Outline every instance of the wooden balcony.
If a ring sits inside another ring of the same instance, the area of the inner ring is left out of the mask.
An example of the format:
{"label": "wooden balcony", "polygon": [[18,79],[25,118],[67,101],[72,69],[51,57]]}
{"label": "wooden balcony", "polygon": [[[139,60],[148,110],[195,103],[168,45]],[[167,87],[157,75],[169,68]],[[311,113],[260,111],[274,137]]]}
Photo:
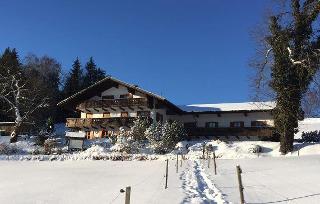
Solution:
{"label": "wooden balcony", "polygon": [[74,129],[110,129],[119,128],[120,126],[124,126],[129,127],[132,125],[135,118],[133,117],[114,117],[112,118],[67,118],[66,123],[66,127]]}
{"label": "wooden balcony", "polygon": [[206,128],[199,127],[195,128],[186,128],[186,130],[189,136],[255,136],[268,137],[272,137],[274,128],[270,127],[252,127],[232,128]]}
{"label": "wooden balcony", "polygon": [[117,107],[123,108],[124,107],[132,108],[133,107],[140,107],[140,108],[148,106],[148,100],[145,98],[128,98],[124,99],[113,99],[101,100],[97,100],[87,101],[82,103],[77,106],[77,109],[81,110],[93,108],[92,109],[104,108],[105,109]]}

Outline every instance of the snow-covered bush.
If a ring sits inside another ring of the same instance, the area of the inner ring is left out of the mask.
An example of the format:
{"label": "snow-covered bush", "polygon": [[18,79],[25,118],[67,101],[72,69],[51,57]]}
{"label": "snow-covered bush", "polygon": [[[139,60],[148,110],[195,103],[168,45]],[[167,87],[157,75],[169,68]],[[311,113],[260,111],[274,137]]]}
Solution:
{"label": "snow-covered bush", "polygon": [[155,153],[165,153],[163,149],[164,149],[163,145],[162,136],[162,131],[163,127],[161,123],[159,122],[155,124],[150,124],[152,125],[148,127],[145,132],[145,135],[151,146],[151,147]]}
{"label": "snow-covered bush", "polygon": [[261,153],[262,151],[262,147],[258,145],[254,144],[251,144],[248,149],[248,153]]}
{"label": "snow-covered bush", "polygon": [[116,144],[111,147],[110,150],[115,152],[130,153],[137,153],[139,150],[139,142],[132,139],[128,138],[129,133],[122,127],[120,127],[119,130],[120,132],[117,138],[117,140]]}
{"label": "snow-covered bush", "polygon": [[147,138],[149,141],[154,152],[163,154],[172,151],[175,147],[178,142],[182,140],[182,139],[185,135],[185,131],[182,124],[176,121],[170,122],[166,121],[163,125],[161,123],[153,124],[147,129],[145,133]]}
{"label": "snow-covered bush", "polygon": [[320,142],[320,131],[312,131],[308,132],[302,132],[301,138],[302,142],[309,143],[316,142]]}
{"label": "snow-covered bush", "polygon": [[4,143],[0,143],[0,155],[3,154],[8,155],[15,154],[19,151],[18,150],[15,145],[12,145]]}
{"label": "snow-covered bush", "polygon": [[50,134],[45,131],[41,131],[35,136],[33,136],[33,139],[36,145],[44,145],[44,144],[47,138],[48,139],[50,136]]}
{"label": "snow-covered bush", "polygon": [[149,123],[147,119],[143,117],[137,117],[135,120],[133,125],[130,130],[129,135],[133,140],[138,141],[142,141],[146,139],[145,134],[144,134],[146,130],[149,125]]}
{"label": "snow-covered bush", "polygon": [[162,131],[162,136],[163,144],[166,148],[167,152],[173,150],[177,143],[182,140],[186,133],[182,124],[176,121],[170,122],[166,121],[164,125]]}
{"label": "snow-covered bush", "polygon": [[46,154],[52,154],[54,149],[57,148],[58,142],[56,139],[50,138],[48,139],[46,139],[44,143],[44,150]]}

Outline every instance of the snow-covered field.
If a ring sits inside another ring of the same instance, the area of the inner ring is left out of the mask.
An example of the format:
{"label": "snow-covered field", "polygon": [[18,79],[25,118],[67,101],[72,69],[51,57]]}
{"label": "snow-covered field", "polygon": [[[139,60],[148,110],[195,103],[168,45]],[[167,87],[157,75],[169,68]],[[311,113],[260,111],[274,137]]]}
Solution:
{"label": "snow-covered field", "polygon": [[[127,155],[113,150],[117,147],[101,141],[92,142],[92,146],[83,152],[68,153],[64,150],[57,154],[43,155],[43,147],[36,146],[30,141],[21,141],[10,146],[14,151],[14,153],[0,155],[0,204],[67,203],[124,203],[124,193],[120,194],[120,189],[132,186],[131,203],[144,204],[159,203],[163,204],[186,203],[204,204],[215,203],[239,203],[239,194],[235,166],[240,163],[243,173],[244,192],[246,203],[320,203],[320,173],[320,143],[295,143],[293,152],[283,156],[279,152],[279,143],[263,141],[237,141],[231,142],[215,140],[198,140],[196,141],[184,141],[177,144],[178,149],[167,155],[157,155],[152,153],[148,146],[141,149],[140,153]],[[207,167],[207,160],[203,160],[203,144],[212,145],[217,157],[218,174],[214,175],[211,161],[211,169]],[[300,131],[295,138],[301,137],[302,131],[320,130],[320,119],[307,119],[299,124]],[[176,151],[183,152],[185,159],[181,167],[179,162],[179,172],[176,174]],[[168,189],[164,189],[165,181],[165,166],[167,157],[169,161],[169,172]],[[258,146],[261,148],[262,152],[258,154],[251,150]],[[129,161],[110,161],[123,158]],[[63,135],[63,126],[60,131]],[[187,152],[185,146],[189,147]]]}
{"label": "snow-covered field", "polygon": [[235,173],[237,164],[239,164],[243,171],[242,177],[244,185],[244,195],[246,203],[265,203],[301,203],[316,204],[320,203],[320,176],[319,172],[320,166],[320,156],[303,156],[301,157],[285,157],[269,158],[251,159],[229,160],[218,160],[218,175],[214,176],[212,169],[206,171],[210,178],[225,195],[226,200],[235,203],[239,203],[239,193],[236,175]]}
{"label": "snow-covered field", "polygon": [[120,194],[119,190],[128,186],[132,186],[131,203],[139,204],[144,203],[150,204],[155,203],[167,204],[182,203],[239,203],[239,196],[235,165],[240,164],[243,171],[244,195],[247,203],[320,203],[320,176],[319,172],[320,166],[320,156],[302,156],[300,157],[276,157],[249,159],[235,159],[231,160],[217,159],[218,175],[214,175],[212,166],[208,169],[206,160],[184,160],[177,174],[174,160],[169,161],[169,170],[168,189],[164,189],[165,161],[96,161],[56,161],[52,162],[46,161],[42,162],[32,161],[27,162],[15,161],[0,161],[0,203],[10,204],[15,203],[27,204],[38,203],[124,203],[124,194]]}

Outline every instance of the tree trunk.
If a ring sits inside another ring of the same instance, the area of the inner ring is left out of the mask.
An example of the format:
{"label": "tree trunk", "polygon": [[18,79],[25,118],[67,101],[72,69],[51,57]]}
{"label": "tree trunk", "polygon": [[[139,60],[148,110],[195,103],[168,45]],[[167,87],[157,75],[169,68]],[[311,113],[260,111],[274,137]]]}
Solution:
{"label": "tree trunk", "polygon": [[11,133],[10,138],[11,136],[10,140],[10,143],[14,143],[17,142],[18,132],[19,129],[21,125],[21,123],[16,123],[12,132]]}

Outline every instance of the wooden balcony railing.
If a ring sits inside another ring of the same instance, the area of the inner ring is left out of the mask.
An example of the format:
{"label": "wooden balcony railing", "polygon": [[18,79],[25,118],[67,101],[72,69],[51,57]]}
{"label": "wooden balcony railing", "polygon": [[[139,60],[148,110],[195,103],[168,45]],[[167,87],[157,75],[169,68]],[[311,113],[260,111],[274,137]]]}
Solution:
{"label": "wooden balcony railing", "polygon": [[82,103],[77,106],[77,109],[81,109],[94,108],[101,108],[120,107],[134,107],[141,106],[143,107],[148,105],[148,100],[145,98],[128,98],[124,99],[113,99],[101,100],[97,100],[87,101]]}
{"label": "wooden balcony railing", "polygon": [[96,129],[107,128],[113,128],[122,126],[126,126],[128,127],[132,125],[135,118],[133,117],[114,117],[112,118],[67,118],[66,123],[66,127],[71,128],[81,129],[84,128],[92,128]]}
{"label": "wooden balcony railing", "polygon": [[189,136],[255,136],[272,137],[274,128],[270,127],[252,127],[232,128],[206,128],[198,127],[196,128],[186,128],[186,130]]}

